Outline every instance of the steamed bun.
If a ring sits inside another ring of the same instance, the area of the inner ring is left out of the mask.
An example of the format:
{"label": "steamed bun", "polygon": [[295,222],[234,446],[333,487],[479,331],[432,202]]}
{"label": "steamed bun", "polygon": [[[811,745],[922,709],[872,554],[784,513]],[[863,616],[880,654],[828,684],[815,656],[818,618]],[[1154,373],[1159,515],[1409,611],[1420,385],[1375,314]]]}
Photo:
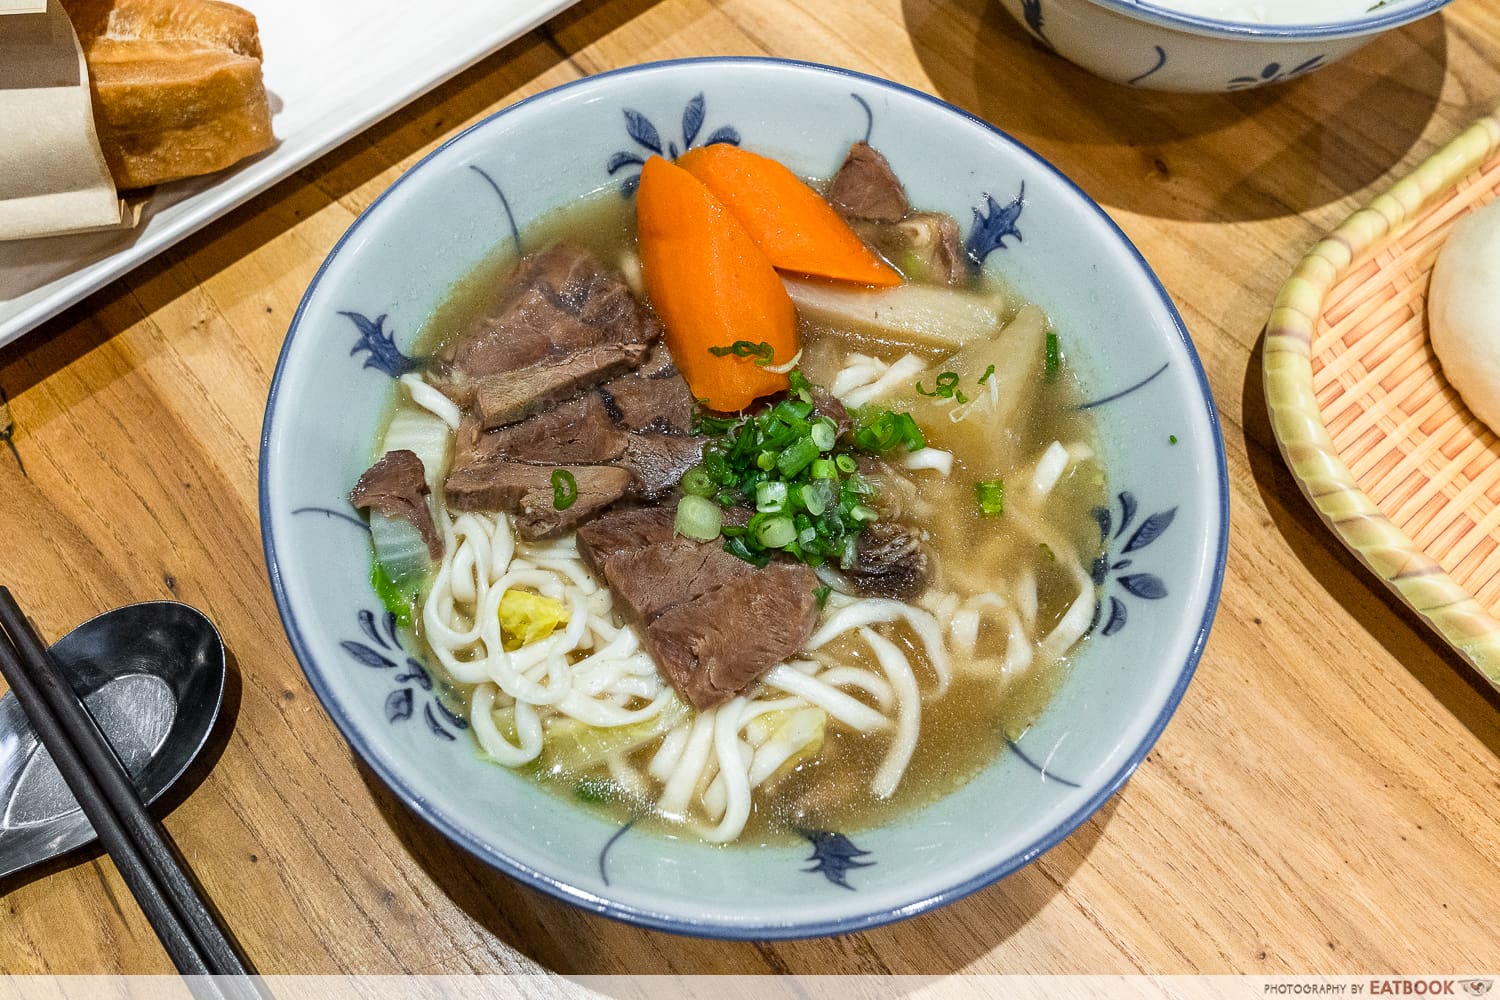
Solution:
{"label": "steamed bun", "polygon": [[1431,342],[1447,379],[1458,391],[1471,411],[1500,434],[1500,202],[1494,202],[1459,221],[1441,250],[1431,280],[1428,299],[1428,317]]}

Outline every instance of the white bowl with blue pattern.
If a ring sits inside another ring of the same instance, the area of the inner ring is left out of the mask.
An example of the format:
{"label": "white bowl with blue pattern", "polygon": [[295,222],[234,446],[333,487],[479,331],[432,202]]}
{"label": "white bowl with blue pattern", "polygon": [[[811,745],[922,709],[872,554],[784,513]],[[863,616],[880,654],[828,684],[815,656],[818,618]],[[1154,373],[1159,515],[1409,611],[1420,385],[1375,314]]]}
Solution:
{"label": "white bowl with blue pattern", "polygon": [[[1159,736],[1193,674],[1218,600],[1227,537],[1227,484],[1222,440],[1205,376],[1178,313],[1141,256],[1098,206],[1055,169],[1009,136],[931,97],[882,80],[826,67],[763,59],[717,59],[653,64],[588,78],[518,103],[460,134],[400,178],[351,226],[312,281],[289,331],[268,401],[261,457],[261,515],[267,565],[286,632],[314,690],[355,751],[411,809],[480,859],[517,879],[592,911],[676,932],[737,938],[797,937],[853,931],[910,916],[982,888],[1024,865],[1067,836],[1123,784]],[[524,243],[529,222],[583,194],[608,189],[629,198],[643,157],[716,141],[736,142],[783,160],[804,176],[831,176],[853,141],[866,138],[886,154],[919,207],[949,211],[965,226],[968,251],[1044,307],[1062,334],[1098,419],[1112,503],[1097,513],[1106,555],[1095,564],[1103,611],[1070,676],[1038,722],[968,786],[876,829],[806,831],[804,842],[772,847],[717,847],[610,822],[478,757],[470,733],[435,700],[427,667],[401,642],[370,587],[368,537],[345,497],[371,457],[380,416],[413,352],[412,338],[453,284],[504,243]]]}
{"label": "white bowl with blue pattern", "polygon": [[1287,24],[1231,21],[1186,13],[1144,0],[1000,0],[1002,6],[1044,46],[1099,76],[1117,83],[1157,90],[1197,92],[1227,92],[1251,89],[1298,78],[1342,58],[1381,34],[1436,12],[1452,0],[1350,0],[1350,12],[1345,18],[1321,23]]}

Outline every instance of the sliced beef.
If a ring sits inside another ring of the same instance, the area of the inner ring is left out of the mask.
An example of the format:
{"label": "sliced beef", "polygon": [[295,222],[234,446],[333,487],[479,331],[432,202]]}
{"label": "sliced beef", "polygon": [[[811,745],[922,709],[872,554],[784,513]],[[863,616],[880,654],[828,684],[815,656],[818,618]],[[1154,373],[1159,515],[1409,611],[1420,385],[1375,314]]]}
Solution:
{"label": "sliced beef", "polygon": [[686,701],[701,711],[731,699],[772,666],[786,661],[801,649],[814,630],[818,609],[814,590],[818,581],[811,570],[803,564],[775,563],[661,613],[646,630],[645,643],[658,667]]}
{"label": "sliced beef", "polygon": [[846,576],[861,596],[882,597],[905,601],[915,598],[924,590],[927,583],[930,559],[928,550],[918,529],[893,521],[882,519],[869,524],[857,538],[855,564],[846,571]]}
{"label": "sliced beef", "polygon": [[580,527],[577,534],[578,547],[582,558],[596,576],[607,581],[606,568],[611,558],[623,552],[672,540],[674,536],[675,511],[664,507],[646,507],[615,510]]}
{"label": "sliced beef", "polygon": [[562,511],[556,508],[552,477],[557,467],[502,461],[493,461],[457,470],[450,474],[445,484],[446,498],[450,508],[462,511],[503,511],[516,515],[517,531],[528,540],[550,537],[572,529],[624,496],[631,483],[630,473],[621,468],[604,465],[571,466],[567,468],[576,481],[577,495],[573,503]]}
{"label": "sliced beef", "polygon": [[899,222],[909,212],[909,203],[903,187],[883,155],[865,142],[854,143],[829,188],[826,199],[846,218],[882,222]]}
{"label": "sliced beef", "polygon": [[603,345],[639,344],[647,348],[659,338],[660,326],[652,314],[634,298],[626,284],[584,249],[561,242],[523,260],[496,308],[442,354],[459,380],[511,372]]}
{"label": "sliced beef", "polygon": [[664,341],[658,340],[635,373],[646,379],[654,379],[680,375],[673,361],[669,350]]}
{"label": "sliced beef", "polygon": [[643,499],[655,501],[674,490],[685,473],[701,461],[706,439],[702,437],[654,433],[638,433],[628,435],[621,464],[630,471],[633,481],[632,492]]}
{"label": "sliced beef", "polygon": [[774,563],[761,570],[725,552],[720,541],[704,543],[673,535],[671,512],[660,507],[612,511],[579,528],[578,541],[584,560],[609,584],[622,612],[641,629],[644,642],[661,672],[685,700],[700,710],[719,705],[745,688],[766,670],[797,653],[811,634],[817,617],[816,576],[802,564]]}
{"label": "sliced beef", "polygon": [[624,613],[643,628],[650,625],[663,611],[758,570],[752,565],[726,552],[720,542],[705,543],[674,534],[674,510],[660,506],[612,511],[579,528],[577,540],[581,557],[611,588]]}
{"label": "sliced beef", "polygon": [[646,376],[637,372],[614,379],[601,385],[598,391],[618,423],[627,430],[688,434],[692,428],[694,399],[685,381],[674,368],[664,375]]}
{"label": "sliced beef", "polygon": [[692,602],[715,590],[760,572],[756,567],[724,551],[721,543],[703,543],[684,537],[677,537],[667,541],[619,552],[605,561],[605,578],[634,621],[649,627],[661,614],[681,604]]}
{"label": "sliced beef", "polygon": [[644,344],[610,344],[583,348],[571,354],[515,370],[481,376],[470,383],[473,403],[483,427],[487,430],[521,421],[557,403],[571,398],[605,380],[630,370],[646,356],[648,349]]}
{"label": "sliced beef", "polygon": [[442,559],[443,543],[437,531],[427,499],[430,491],[426,481],[424,465],[419,457],[409,449],[388,452],[362,475],[349,495],[354,508],[377,511],[385,516],[407,520],[417,529],[434,560]]}
{"label": "sliced beef", "polygon": [[483,431],[476,421],[466,421],[460,426],[457,468],[492,460],[510,460],[544,464],[600,464],[613,462],[624,455],[627,435],[612,419],[603,401],[598,395],[590,394],[555,406],[523,421],[491,431]]}

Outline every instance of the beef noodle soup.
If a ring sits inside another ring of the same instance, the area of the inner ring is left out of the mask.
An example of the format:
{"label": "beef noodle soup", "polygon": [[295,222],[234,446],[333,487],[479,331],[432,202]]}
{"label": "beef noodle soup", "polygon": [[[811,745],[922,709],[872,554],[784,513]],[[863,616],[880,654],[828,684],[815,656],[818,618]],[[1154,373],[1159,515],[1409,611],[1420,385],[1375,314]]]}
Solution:
{"label": "beef noodle soup", "polygon": [[[994,758],[1041,713],[1096,618],[1096,589],[1090,575],[1105,480],[1061,341],[1041,312],[966,261],[951,217],[912,211],[880,155],[859,144],[810,214],[827,232],[829,271],[763,239],[720,163],[649,164],[635,201],[610,192],[566,208],[527,231],[527,256],[496,255],[457,287],[426,325],[424,368],[403,377],[373,465],[351,495],[371,516],[375,587],[447,683],[454,710],[468,718],[480,754],[586,804],[721,844],[810,828],[857,829],[956,789]],[[707,264],[663,273],[701,246]]]}

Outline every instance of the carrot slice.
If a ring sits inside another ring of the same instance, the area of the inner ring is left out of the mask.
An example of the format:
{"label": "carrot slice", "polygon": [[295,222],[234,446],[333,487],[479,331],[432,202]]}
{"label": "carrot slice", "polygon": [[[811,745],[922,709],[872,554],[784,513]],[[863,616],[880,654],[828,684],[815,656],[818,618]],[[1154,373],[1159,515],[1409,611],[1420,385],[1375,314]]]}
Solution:
{"label": "carrot slice", "polygon": [[731,348],[739,341],[770,345],[772,366],[789,362],[799,350],[796,311],[774,267],[736,218],[693,175],[658,157],[651,157],[642,169],[637,195],[638,242],[647,293],[666,330],[666,342],[675,363],[695,396],[713,410],[729,412],[743,409],[759,397],[787,389],[789,378],[755,363],[755,358],[712,353],[710,348]]}
{"label": "carrot slice", "polygon": [[822,196],[778,161],[726,144],[715,144],[689,150],[677,160],[679,166],[699,179],[735,215],[777,268],[809,275],[881,287],[901,285],[902,277],[870,250]]}

